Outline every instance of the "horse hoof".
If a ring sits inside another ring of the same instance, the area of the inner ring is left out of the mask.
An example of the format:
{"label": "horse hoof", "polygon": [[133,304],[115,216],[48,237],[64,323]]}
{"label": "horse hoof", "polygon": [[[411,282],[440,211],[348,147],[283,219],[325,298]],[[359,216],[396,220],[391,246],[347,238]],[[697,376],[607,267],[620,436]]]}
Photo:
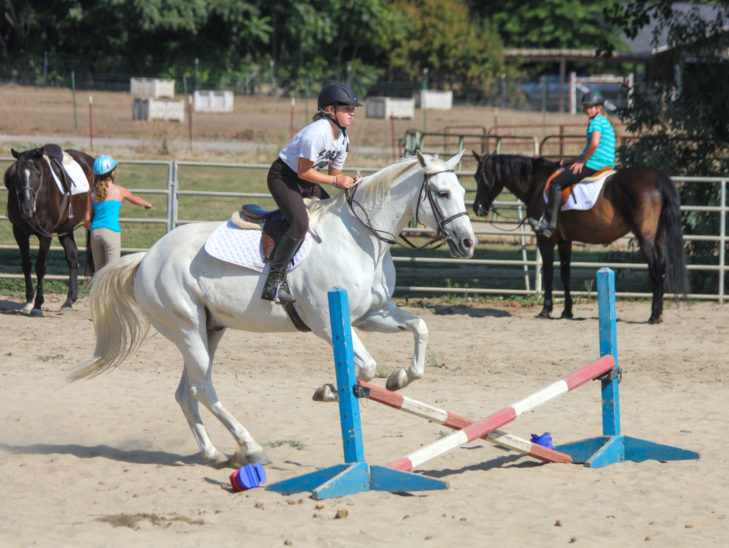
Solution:
{"label": "horse hoof", "polygon": [[70,312],[72,312],[72,306],[70,305],[65,305],[61,307],[60,312],[62,314],[66,314]]}
{"label": "horse hoof", "polygon": [[545,310],[543,310],[537,315],[535,316],[538,318],[544,318],[549,319],[550,317],[550,312]]}
{"label": "horse hoof", "polygon": [[564,312],[561,314],[561,318],[564,319],[573,319],[573,314],[570,312]]}
{"label": "horse hoof", "polygon": [[648,321],[649,324],[659,324],[663,322],[662,317],[657,317],[651,316]]}
{"label": "horse hoof", "polygon": [[246,456],[249,464],[258,463],[262,465],[268,465],[272,462],[264,451],[261,450],[248,453]]}
{"label": "horse hoof", "polygon": [[226,459],[224,466],[234,468],[236,469],[249,464],[258,463],[262,465],[268,465],[272,462],[263,450],[252,451],[247,453],[242,450],[245,448],[240,448],[235,454],[231,455],[229,459]]}
{"label": "horse hoof", "polygon": [[322,402],[334,402],[338,401],[338,396],[336,388],[333,384],[326,384],[316,389],[312,397],[313,401]]}
{"label": "horse hoof", "polygon": [[396,391],[405,387],[409,384],[409,379],[407,373],[404,369],[400,369],[390,374],[387,380],[386,385],[387,390]]}
{"label": "horse hoof", "polygon": [[30,313],[30,316],[35,317],[42,317],[43,315],[42,309],[40,308],[33,308]]}
{"label": "horse hoof", "polygon": [[235,457],[231,457],[229,460],[223,453],[218,452],[213,455],[209,456],[204,456],[204,459],[207,464],[215,468],[221,469],[230,466],[230,461]]}

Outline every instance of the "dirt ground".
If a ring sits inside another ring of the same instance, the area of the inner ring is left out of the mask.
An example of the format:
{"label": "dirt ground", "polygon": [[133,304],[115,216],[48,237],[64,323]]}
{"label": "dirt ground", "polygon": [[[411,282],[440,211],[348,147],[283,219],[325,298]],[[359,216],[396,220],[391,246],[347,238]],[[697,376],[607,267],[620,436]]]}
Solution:
{"label": "dirt ground", "polygon": [[[305,494],[285,496],[260,488],[234,494],[225,486],[231,471],[206,467],[173,395],[182,369],[178,349],[157,333],[118,369],[91,380],[66,383],[76,363],[92,354],[94,341],[87,300],[82,299],[71,313],[60,315],[61,296],[51,295],[43,317],[25,316],[18,300],[0,296],[0,326],[4,341],[0,363],[0,461],[2,513],[0,541],[1,546],[332,546],[539,546],[634,546],[699,547],[727,545],[729,442],[726,434],[727,390],[723,383],[729,319],[726,307],[702,302],[679,308],[669,303],[662,325],[647,325],[648,303],[618,303],[618,352],[624,373],[620,389],[623,434],[700,452],[700,460],[617,464],[596,470],[573,464],[543,464],[479,440],[425,464],[417,473],[449,481],[449,490],[403,494],[373,492],[316,502]],[[579,302],[574,321],[534,319],[537,310],[495,303],[469,307],[442,306],[407,310],[424,318],[430,330],[427,376],[404,390],[406,395],[475,419],[494,413],[595,360],[599,356],[596,302]],[[217,353],[214,378],[219,397],[265,448],[274,463],[266,467],[269,483],[343,462],[337,405],[312,402],[312,391],[323,382],[334,382],[332,350],[312,334],[270,335],[228,331]],[[557,444],[601,435],[600,386],[593,382],[524,414],[503,430],[524,438],[549,431]],[[443,436],[445,428],[370,402],[361,403],[366,461],[383,465]],[[360,333],[383,375],[409,362],[413,347],[409,336]],[[228,453],[234,450],[232,438],[209,413],[202,413],[214,442]]]}
{"label": "dirt ground", "polygon": [[[599,470],[572,464],[543,464],[479,440],[425,464],[417,473],[449,481],[449,490],[406,494],[375,492],[318,502],[304,494],[284,496],[260,488],[233,494],[226,485],[230,472],[205,466],[174,395],[181,371],[180,352],[156,332],[119,369],[91,380],[68,384],[67,377],[94,349],[93,326],[85,297],[67,314],[58,313],[64,297],[47,294],[44,317],[26,316],[18,299],[0,295],[0,328],[4,340],[0,354],[0,502],[0,545],[9,547],[108,546],[210,546],[401,547],[504,546],[606,546],[719,547],[728,545],[729,443],[725,434],[728,392],[721,379],[729,371],[726,356],[729,316],[726,305],[695,303],[688,307],[667,303],[664,324],[648,326],[649,303],[618,302],[618,353],[624,373],[620,387],[623,434],[700,452],[700,460],[616,464]],[[475,419],[492,414],[595,360],[599,356],[596,302],[579,301],[573,321],[534,319],[538,309],[494,302],[467,307],[442,305],[408,311],[424,318],[430,329],[427,376],[406,389],[406,395]],[[219,398],[265,448],[273,463],[266,467],[269,483],[343,462],[337,405],[312,402],[315,387],[334,380],[332,349],[310,334],[270,335],[228,331],[217,352],[214,379]],[[77,130],[74,125],[72,92],[3,86],[0,90],[0,134],[3,148],[25,136],[89,137],[87,94],[77,93]],[[236,113],[193,116],[194,139],[283,145],[290,133],[290,100],[236,97]],[[549,431],[557,444],[598,436],[602,431],[599,386],[589,384],[524,414],[503,430],[525,438]],[[95,137],[141,140],[123,151],[131,157],[158,157],[164,141],[187,140],[188,124],[132,122],[130,94],[93,92]],[[364,401],[361,411],[367,462],[383,465],[441,437],[446,428]],[[541,123],[542,115],[498,112],[484,107],[457,107],[449,112],[428,112],[428,127],[501,123]],[[409,363],[413,345],[408,335],[359,333],[378,363],[380,376]],[[392,141],[391,122],[360,117],[353,128],[352,142],[388,151]],[[208,412],[202,412],[214,442],[227,453],[235,449],[231,436]],[[408,127],[422,127],[423,119],[395,121],[397,137]],[[304,125],[304,106],[296,103],[295,126]],[[225,161],[245,161],[255,157],[228,153]],[[584,123],[581,117],[566,117],[567,122]],[[166,154],[189,154],[170,147]]]}

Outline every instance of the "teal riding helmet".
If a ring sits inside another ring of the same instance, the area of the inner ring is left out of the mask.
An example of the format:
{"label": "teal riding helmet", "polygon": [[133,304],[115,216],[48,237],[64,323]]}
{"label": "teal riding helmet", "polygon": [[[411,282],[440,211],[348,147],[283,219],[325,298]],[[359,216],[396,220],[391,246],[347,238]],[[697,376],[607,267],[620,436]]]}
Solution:
{"label": "teal riding helmet", "polygon": [[95,161],[93,166],[93,170],[95,175],[101,177],[105,176],[112,172],[118,165],[118,162],[114,158],[109,155],[100,155]]}

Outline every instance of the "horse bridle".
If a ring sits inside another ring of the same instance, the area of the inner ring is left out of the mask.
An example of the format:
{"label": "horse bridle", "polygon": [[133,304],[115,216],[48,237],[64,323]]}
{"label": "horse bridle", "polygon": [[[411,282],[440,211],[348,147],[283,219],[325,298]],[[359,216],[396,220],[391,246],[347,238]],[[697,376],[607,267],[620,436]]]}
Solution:
{"label": "horse bridle", "polygon": [[[484,183],[480,183],[477,178],[477,184],[483,184],[484,186],[488,184],[489,188],[489,194],[496,192],[491,187],[496,185],[491,185],[490,180],[486,175],[486,167],[480,164],[478,171]],[[500,216],[499,210],[494,205],[497,192],[494,196],[490,196],[491,203],[489,205],[489,209],[493,212],[492,220],[487,222],[492,226],[496,227],[493,221],[493,218]],[[507,232],[514,232],[520,229],[527,221],[527,216],[523,216],[519,221],[515,228],[509,229],[499,228],[499,230]],[[485,162],[481,162],[481,164],[485,164]]]}
{"label": "horse bridle", "polygon": [[[455,173],[454,169],[449,169],[430,173],[424,173],[424,177],[419,194],[415,214],[415,219],[419,224],[419,211],[421,202],[424,202],[423,192],[427,197],[437,223],[436,234],[432,239],[420,246],[416,246],[403,234],[398,235],[411,249],[422,249],[434,243],[439,242],[434,248],[441,247],[447,240],[448,234],[444,227],[459,217],[469,214],[465,210],[446,218],[433,196],[433,190],[431,186],[430,179],[437,175],[444,173]],[[386,231],[374,228],[365,209],[354,198],[358,186],[345,189],[346,200],[354,217],[374,235],[380,241],[393,245],[397,243],[396,236]],[[364,220],[355,210],[354,204],[364,213]],[[383,236],[383,234],[389,235],[389,237]]]}
{"label": "horse bridle", "polygon": [[[33,189],[30,185],[30,178],[28,172],[28,168],[23,167],[23,178],[24,184],[19,194],[16,188],[15,191],[19,209],[22,209],[21,194],[27,192],[32,203],[33,209],[34,215],[36,211],[37,196],[44,183],[44,179],[42,169],[39,178],[39,183],[37,189]],[[55,233],[55,228],[61,224],[62,216],[61,212],[65,209],[68,200],[68,196],[64,192],[62,202],[59,211],[59,222],[54,226],[52,231],[49,232],[39,226],[30,219],[25,219],[26,223],[42,236],[52,238]],[[48,168],[52,170],[52,166],[49,164]]]}

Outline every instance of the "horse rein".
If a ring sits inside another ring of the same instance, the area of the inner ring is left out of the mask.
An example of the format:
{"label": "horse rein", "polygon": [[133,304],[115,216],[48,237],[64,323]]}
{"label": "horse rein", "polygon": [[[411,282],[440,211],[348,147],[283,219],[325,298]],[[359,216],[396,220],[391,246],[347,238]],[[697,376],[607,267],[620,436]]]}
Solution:
{"label": "horse rein", "polygon": [[[402,234],[397,235],[412,249],[422,249],[436,242],[440,243],[432,249],[442,246],[446,242],[448,234],[445,229],[445,225],[460,217],[469,214],[465,210],[447,218],[444,215],[433,197],[433,191],[431,187],[430,179],[438,174],[447,173],[455,173],[455,170],[450,169],[429,173],[425,173],[419,194],[418,201],[415,213],[415,219],[419,224],[419,214],[420,202],[424,202],[423,193],[425,193],[431,206],[432,211],[437,223],[436,236],[421,246],[417,246],[410,241],[407,237]],[[354,217],[374,235],[380,241],[393,245],[397,243],[396,237],[392,234],[386,231],[380,230],[373,227],[366,210],[353,198],[357,188],[356,185],[353,190],[345,189],[345,193],[347,202]],[[354,207],[355,204],[363,211],[366,221],[359,216]],[[381,234],[387,234],[391,237],[386,237]]]}

